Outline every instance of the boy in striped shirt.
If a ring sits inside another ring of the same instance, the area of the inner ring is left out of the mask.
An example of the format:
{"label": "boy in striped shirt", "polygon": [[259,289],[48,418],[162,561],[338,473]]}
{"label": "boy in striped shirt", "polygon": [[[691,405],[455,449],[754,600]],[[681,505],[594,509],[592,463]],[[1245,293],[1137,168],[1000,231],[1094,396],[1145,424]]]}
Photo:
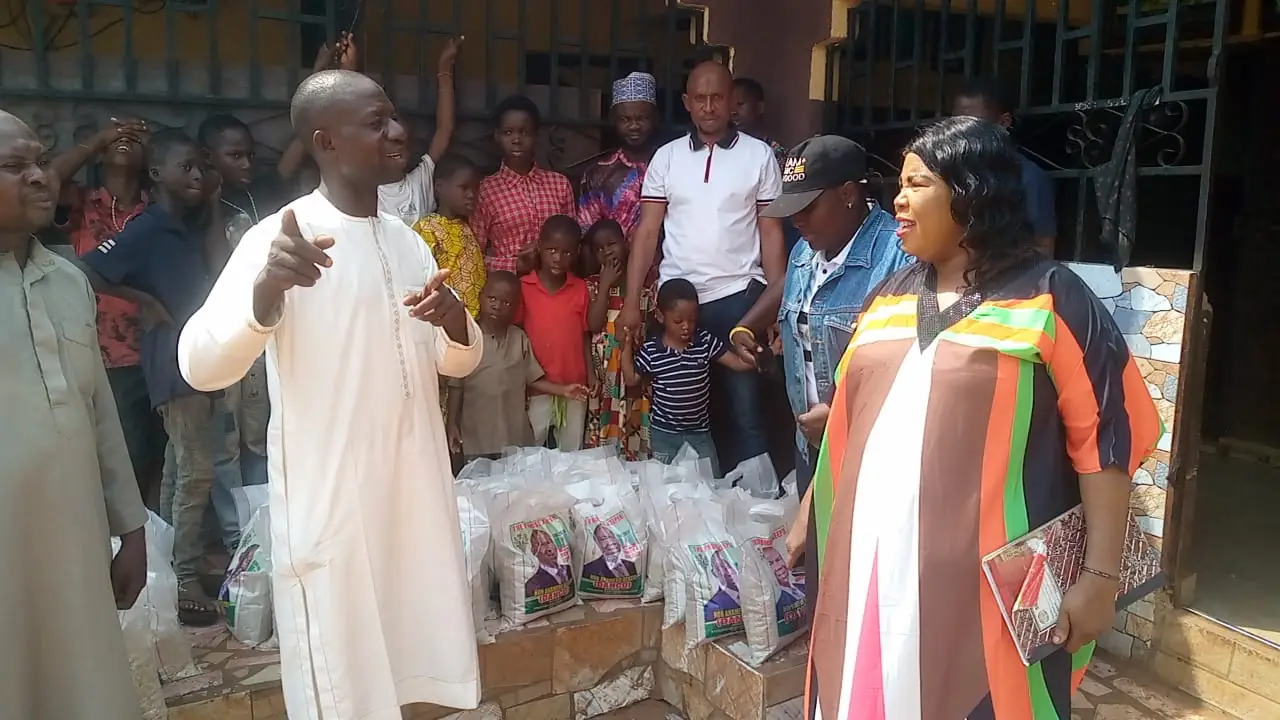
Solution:
{"label": "boy in striped shirt", "polygon": [[624,334],[622,369],[627,386],[635,386],[647,379],[652,385],[651,416],[651,445],[654,458],[669,464],[687,443],[699,456],[710,460],[716,477],[720,476],[715,446],[711,436],[709,412],[711,363],[715,362],[735,371],[753,371],[755,366],[728,350],[728,346],[705,329],[698,329],[698,294],[688,280],[674,279],[663,283],[658,292],[656,318],[661,327],[650,330],[637,355],[630,334]]}

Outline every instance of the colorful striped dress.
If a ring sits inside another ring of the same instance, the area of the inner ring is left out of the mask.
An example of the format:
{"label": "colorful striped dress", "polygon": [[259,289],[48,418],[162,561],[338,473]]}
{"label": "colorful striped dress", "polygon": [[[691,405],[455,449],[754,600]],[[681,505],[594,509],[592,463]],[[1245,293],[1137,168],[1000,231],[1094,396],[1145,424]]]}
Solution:
{"label": "colorful striped dress", "polygon": [[967,295],[940,311],[932,266],[912,265],[886,280],[869,300],[836,376],[840,379],[814,481],[813,510],[821,579],[812,633],[808,691],[810,720],[1068,720],[1071,695],[1093,651],[1092,643],[1073,655],[1061,651],[1029,668],[1021,662],[980,568],[981,557],[1080,503],[1079,475],[1119,466],[1132,473],[1157,443],[1162,426],[1145,384],[1110,313],[1073,272],[1047,259],[1009,272],[983,294]]}

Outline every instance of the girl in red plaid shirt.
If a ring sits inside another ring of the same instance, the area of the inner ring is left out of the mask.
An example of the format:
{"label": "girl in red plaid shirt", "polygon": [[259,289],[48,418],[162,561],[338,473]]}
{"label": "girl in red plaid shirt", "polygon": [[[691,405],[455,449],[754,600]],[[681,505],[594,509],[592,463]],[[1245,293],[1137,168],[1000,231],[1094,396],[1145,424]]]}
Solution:
{"label": "girl in red plaid shirt", "polygon": [[531,270],[536,254],[538,234],[544,222],[554,215],[575,215],[574,195],[568,179],[561,174],[539,168],[534,160],[541,117],[537,106],[527,97],[514,95],[500,102],[494,113],[495,140],[502,152],[503,160],[499,171],[481,182],[476,210],[471,221],[476,238],[484,254],[487,268],[490,272],[501,270],[522,274]]}

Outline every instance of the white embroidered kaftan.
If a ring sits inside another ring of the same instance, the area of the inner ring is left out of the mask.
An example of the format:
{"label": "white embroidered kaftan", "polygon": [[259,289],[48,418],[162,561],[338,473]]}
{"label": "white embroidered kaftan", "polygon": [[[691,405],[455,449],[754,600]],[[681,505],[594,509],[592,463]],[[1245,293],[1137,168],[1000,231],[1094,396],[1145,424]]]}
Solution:
{"label": "white embroidered kaftan", "polygon": [[265,347],[271,412],[268,430],[274,602],[286,707],[291,720],[401,720],[400,705],[422,701],[461,708],[476,708],[480,697],[477,654],[446,441],[438,395],[438,374],[460,378],[474,369],[481,357],[481,333],[468,317],[470,346],[453,343],[442,329],[410,317],[401,299],[412,290],[420,290],[438,268],[427,247],[409,227],[391,215],[363,219],[342,214],[319,191],[290,203],[304,236],[331,235],[336,242],[328,252],[333,262],[314,287],[288,290],[280,319],[272,328],[259,326],[252,312],[252,288],[280,226],[280,213],[268,217],[245,234],[205,303],[182,330],[178,352],[182,375],[198,390],[215,390],[237,382]]}

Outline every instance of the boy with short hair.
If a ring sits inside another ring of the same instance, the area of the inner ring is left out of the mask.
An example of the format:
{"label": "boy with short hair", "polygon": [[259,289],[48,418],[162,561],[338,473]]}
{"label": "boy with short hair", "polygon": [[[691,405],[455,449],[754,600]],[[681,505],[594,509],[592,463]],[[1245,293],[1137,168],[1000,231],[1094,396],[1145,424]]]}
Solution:
{"label": "boy with short hair", "polygon": [[447,427],[451,451],[462,456],[468,462],[479,457],[498,458],[507,446],[528,446],[534,444],[534,433],[525,405],[528,388],[543,395],[581,401],[586,399],[586,388],[579,384],[559,384],[551,381],[534,355],[528,336],[512,322],[521,309],[521,282],[512,272],[498,271],[490,275],[481,293],[478,323],[484,335],[482,359],[474,372],[465,378],[449,380]]}
{"label": "boy with short hair", "polygon": [[[515,322],[522,324],[529,337],[535,355],[551,381],[567,385],[586,385],[594,389],[597,383],[588,370],[591,365],[587,334],[599,331],[603,326],[603,316],[592,319],[590,311],[591,299],[585,281],[571,274],[582,239],[581,229],[574,218],[566,215],[553,215],[543,224],[538,239],[538,269],[521,277],[522,306]],[[584,441],[587,406],[584,398],[567,399],[544,394],[534,394],[529,401],[529,413],[536,445],[544,445],[553,429],[557,448],[564,451],[580,450]]]}
{"label": "boy with short hair", "polygon": [[202,161],[197,143],[179,129],[166,129],[151,135],[147,148],[147,167],[152,186],[152,203],[117,235],[80,257],[80,264],[97,292],[120,295],[119,286],[148,294],[158,300],[175,322],[159,324],[145,331],[141,343],[142,364],[152,404],[160,411],[173,450],[161,489],[160,515],[175,528],[174,563],[179,582],[179,617],[185,624],[208,625],[218,620],[217,608],[200,587],[198,572],[202,549],[200,531],[214,475],[210,430],[212,398],[192,389],[180,375],[177,362],[177,343],[180,330],[205,299],[211,283],[203,234],[189,223],[207,198]]}
{"label": "boy with short hair", "polygon": [[[221,541],[228,553],[234,553],[239,543],[240,521],[232,490],[239,487],[266,483],[266,432],[269,413],[264,355],[259,358],[242,381],[214,394],[214,437],[216,479],[212,494],[212,505],[221,533]],[[212,114],[200,124],[197,135],[211,174],[210,218],[208,256],[212,274],[218,273],[247,230],[278,209],[278,203],[266,193],[253,188],[256,141],[248,125],[237,117],[227,114]]]}
{"label": "boy with short hair", "polygon": [[699,327],[699,298],[696,290],[690,281],[678,278],[664,282],[659,289],[656,302],[655,324],[637,352],[632,334],[624,334],[621,364],[623,377],[628,386],[637,386],[647,381],[651,386],[651,445],[654,459],[670,464],[686,443],[701,457],[711,461],[714,477],[721,477],[718,456],[712,436],[709,408],[712,363],[737,372],[755,371],[753,365],[729,350],[728,346],[705,328]]}

